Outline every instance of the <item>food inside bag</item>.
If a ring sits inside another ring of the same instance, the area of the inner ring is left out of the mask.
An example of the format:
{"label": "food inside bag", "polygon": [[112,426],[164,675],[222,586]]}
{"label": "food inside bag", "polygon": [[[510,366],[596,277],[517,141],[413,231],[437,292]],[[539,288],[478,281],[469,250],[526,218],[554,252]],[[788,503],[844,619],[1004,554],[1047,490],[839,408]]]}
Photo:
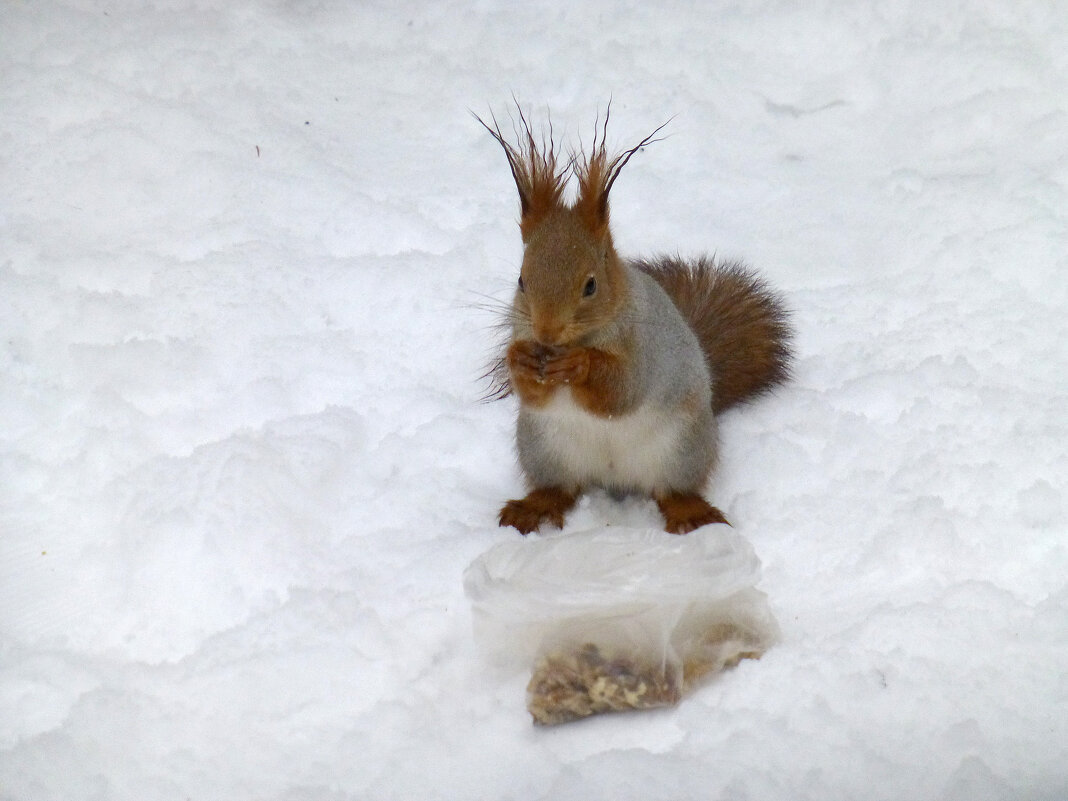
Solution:
{"label": "food inside bag", "polygon": [[505,666],[534,665],[528,688],[528,708],[537,724],[556,724],[600,713],[674,705],[705,676],[737,664],[742,659],[760,657],[779,635],[764,594],[754,588],[760,573],[759,561],[747,541],[727,526],[710,526],[680,537],[657,530],[609,528],[538,538],[510,539],[477,558],[465,572],[465,589],[472,602],[476,638],[497,662]]}

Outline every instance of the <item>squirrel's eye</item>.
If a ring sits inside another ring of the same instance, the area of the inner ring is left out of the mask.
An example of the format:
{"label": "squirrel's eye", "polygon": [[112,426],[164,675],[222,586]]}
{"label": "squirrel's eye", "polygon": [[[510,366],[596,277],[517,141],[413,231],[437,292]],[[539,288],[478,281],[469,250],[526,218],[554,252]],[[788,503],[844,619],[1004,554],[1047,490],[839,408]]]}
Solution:
{"label": "squirrel's eye", "polygon": [[526,291],[525,290],[525,288],[522,276],[521,275],[518,279],[518,288],[520,292]]}
{"label": "squirrel's eye", "polygon": [[583,297],[589,297],[595,294],[597,287],[596,281],[594,277],[590,277],[587,281],[584,287],[583,293]]}

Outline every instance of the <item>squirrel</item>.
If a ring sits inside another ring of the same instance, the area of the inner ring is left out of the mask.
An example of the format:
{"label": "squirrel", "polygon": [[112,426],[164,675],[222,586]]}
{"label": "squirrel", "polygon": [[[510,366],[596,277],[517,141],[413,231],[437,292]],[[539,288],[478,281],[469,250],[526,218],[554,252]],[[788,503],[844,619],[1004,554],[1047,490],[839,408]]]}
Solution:
{"label": "squirrel", "polygon": [[[504,150],[519,196],[523,258],[513,301],[504,321],[511,338],[488,374],[496,383],[495,397],[515,394],[519,400],[516,437],[519,462],[531,489],[524,498],[508,501],[499,513],[499,524],[528,534],[548,522],[562,529],[565,515],[588,488],[603,488],[618,497],[634,493],[652,497],[663,516],[666,531],[681,535],[707,524],[729,521],[700,494],[717,461],[717,414],[767,392],[788,379],[791,359],[789,315],[778,295],[741,263],[718,264],[707,257],[688,262],[676,257],[624,261],[615,250],[609,225],[609,194],[623,167],[638,150],[655,141],[664,124],[635,146],[611,157],[605,147],[610,107],[601,126],[598,120],[590,153],[573,152],[562,166],[552,134],[539,145],[522,109],[515,145],[504,136],[495,117],[492,126],[474,115]],[[572,173],[577,181],[577,198],[569,204],[563,196]]]}

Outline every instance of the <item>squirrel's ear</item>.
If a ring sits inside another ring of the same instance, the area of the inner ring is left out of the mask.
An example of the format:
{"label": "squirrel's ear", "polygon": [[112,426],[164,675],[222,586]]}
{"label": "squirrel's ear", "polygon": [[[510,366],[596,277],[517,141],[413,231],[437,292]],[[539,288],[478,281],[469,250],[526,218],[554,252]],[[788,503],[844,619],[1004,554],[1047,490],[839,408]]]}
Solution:
{"label": "squirrel's ear", "polygon": [[598,238],[604,237],[608,230],[609,212],[609,192],[624,166],[637,151],[647,145],[660,140],[655,137],[668,123],[661,125],[635,146],[609,159],[606,148],[606,136],[610,110],[609,106],[604,122],[595,133],[591,156],[573,155],[578,185],[578,196],[574,206],[588,231]]}
{"label": "squirrel's ear", "polygon": [[615,176],[611,176],[606,152],[603,145],[588,158],[575,158],[578,192],[574,206],[584,226],[595,238],[600,239],[607,233],[609,217],[608,194]]}
{"label": "squirrel's ear", "polygon": [[548,143],[542,140],[540,148],[521,108],[519,114],[523,130],[518,135],[519,142],[516,146],[506,140],[495,117],[491,126],[472,112],[475,117],[503,148],[520,197],[521,211],[520,227],[523,241],[527,241],[537,224],[551,211],[562,206],[561,199],[571,162],[558,169],[556,147],[552,137],[551,122]]}

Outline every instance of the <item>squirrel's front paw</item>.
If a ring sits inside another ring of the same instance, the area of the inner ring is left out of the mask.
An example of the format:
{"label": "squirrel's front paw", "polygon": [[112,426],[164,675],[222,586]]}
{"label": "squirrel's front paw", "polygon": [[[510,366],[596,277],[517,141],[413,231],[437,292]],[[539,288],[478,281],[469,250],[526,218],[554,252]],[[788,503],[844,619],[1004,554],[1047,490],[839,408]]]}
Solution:
{"label": "squirrel's front paw", "polygon": [[585,380],[589,373],[590,365],[590,358],[588,350],[584,348],[568,348],[548,346],[529,340],[523,340],[512,343],[508,350],[507,357],[508,365],[514,377],[540,384],[578,383]]}
{"label": "squirrel's front paw", "polygon": [[513,387],[524,402],[536,405],[546,403],[560,385],[579,385],[587,379],[590,369],[589,351],[584,348],[565,349],[546,346],[530,340],[522,340],[511,343],[506,358]]}
{"label": "squirrel's front paw", "polygon": [[654,498],[665,520],[665,529],[668,533],[685,534],[702,526],[715,523],[724,523],[730,525],[722,512],[696,493],[671,493]]}
{"label": "squirrel's front paw", "polygon": [[537,382],[543,379],[544,375],[545,365],[551,353],[550,349],[532,340],[520,340],[512,343],[507,350],[506,360],[512,376]]}
{"label": "squirrel's front paw", "polygon": [[552,487],[534,490],[522,499],[509,501],[502,509],[499,516],[499,524],[503,527],[512,526],[524,535],[538,529],[543,521],[548,521],[560,528],[564,527],[564,514],[575,504],[576,496],[561,488]]}
{"label": "squirrel's front paw", "polygon": [[580,384],[585,383],[589,375],[591,363],[589,350],[585,348],[573,348],[551,356],[546,360],[543,370],[544,380],[551,384]]}

